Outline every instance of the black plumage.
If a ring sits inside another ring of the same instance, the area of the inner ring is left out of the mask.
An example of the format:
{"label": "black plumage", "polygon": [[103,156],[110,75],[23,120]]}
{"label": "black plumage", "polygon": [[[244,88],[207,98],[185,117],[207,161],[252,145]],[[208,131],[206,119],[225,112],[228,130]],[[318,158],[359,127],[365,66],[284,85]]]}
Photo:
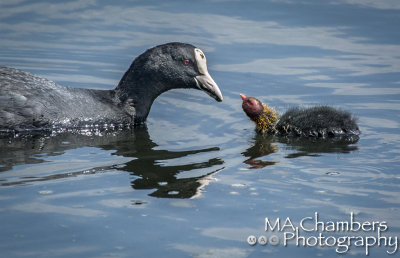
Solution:
{"label": "black plumage", "polygon": [[189,88],[203,90],[218,101],[222,101],[222,95],[217,85],[207,71],[206,60],[203,52],[194,46],[189,44],[173,42],[154,47],[146,51],[135,59],[114,90],[99,90],[65,87],[48,80],[20,70],[0,66],[0,131],[16,130],[45,129],[59,127],[63,128],[110,124],[117,125],[134,125],[142,123],[146,120],[152,104],[156,97],[168,90],[178,88]]}
{"label": "black plumage", "polygon": [[259,100],[253,97],[247,97],[241,94],[241,97],[243,101],[242,106],[243,110],[251,120],[255,122],[257,131],[263,133],[283,135],[293,136],[316,137],[323,137],[321,138],[340,136],[356,136],[360,134],[359,128],[357,124],[357,120],[351,113],[328,106],[319,106],[307,108],[291,108],[279,117],[274,109],[270,108]]}
{"label": "black plumage", "polygon": [[320,137],[335,136],[339,136],[345,134],[359,135],[359,129],[354,116],[346,111],[340,110],[327,106],[315,106],[317,107],[303,108],[292,108],[285,112],[279,119],[275,127],[280,134],[286,134],[300,136]]}

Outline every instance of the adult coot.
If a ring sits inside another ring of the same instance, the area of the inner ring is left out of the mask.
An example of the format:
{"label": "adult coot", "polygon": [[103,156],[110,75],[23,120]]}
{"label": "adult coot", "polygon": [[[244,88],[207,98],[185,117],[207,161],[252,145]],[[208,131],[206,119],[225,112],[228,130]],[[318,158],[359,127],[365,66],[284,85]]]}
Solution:
{"label": "adult coot", "polygon": [[175,42],[157,46],[148,50],[136,58],[123,76],[115,90],[99,90],[65,87],[48,80],[17,69],[0,67],[0,131],[13,130],[40,129],[59,127],[78,127],[98,124],[131,125],[143,123],[147,118],[152,104],[156,97],[168,90],[178,88],[190,88],[203,90],[218,101],[222,101],[223,97],[217,85],[207,71],[206,58],[201,50],[192,45]]}
{"label": "adult coot", "polygon": [[241,93],[240,95],[243,101],[242,108],[249,118],[256,123],[256,130],[262,133],[297,136],[316,137],[353,136],[357,136],[360,132],[355,118],[349,112],[338,110],[328,106],[319,106],[308,108],[292,108],[286,112],[279,118],[275,110],[269,107],[256,98],[254,97],[247,97]]}

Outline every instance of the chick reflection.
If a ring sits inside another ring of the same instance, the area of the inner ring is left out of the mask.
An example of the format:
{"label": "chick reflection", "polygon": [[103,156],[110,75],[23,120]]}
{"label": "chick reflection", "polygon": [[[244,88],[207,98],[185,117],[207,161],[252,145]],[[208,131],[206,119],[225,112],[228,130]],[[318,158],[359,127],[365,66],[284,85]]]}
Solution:
{"label": "chick reflection", "polygon": [[254,142],[252,147],[248,148],[245,152],[242,153],[244,156],[249,158],[243,162],[251,166],[250,167],[250,168],[255,169],[262,168],[266,166],[273,165],[277,163],[276,161],[266,161],[258,159],[257,158],[263,157],[275,152],[279,151],[277,146],[274,142],[274,137],[270,135],[256,134],[254,138]]}
{"label": "chick reflection", "polygon": [[257,133],[254,137],[252,146],[241,154],[249,158],[244,161],[244,163],[250,165],[250,169],[257,169],[276,164],[278,161],[273,161],[261,160],[260,158],[279,151],[277,143],[284,144],[280,147],[288,150],[292,150],[293,152],[285,156],[285,158],[294,158],[304,156],[318,156],[322,153],[349,153],[358,149],[359,148],[355,145],[360,137],[356,136],[347,137],[349,136],[329,138],[313,138],[281,136],[262,134]]}
{"label": "chick reflection", "polygon": [[335,137],[329,138],[325,138],[285,137],[276,137],[278,142],[283,143],[286,149],[293,150],[295,151],[287,155],[286,158],[294,158],[304,156],[319,156],[320,153],[349,153],[358,150],[358,146],[354,144],[358,143],[359,137],[355,135],[351,136]]}

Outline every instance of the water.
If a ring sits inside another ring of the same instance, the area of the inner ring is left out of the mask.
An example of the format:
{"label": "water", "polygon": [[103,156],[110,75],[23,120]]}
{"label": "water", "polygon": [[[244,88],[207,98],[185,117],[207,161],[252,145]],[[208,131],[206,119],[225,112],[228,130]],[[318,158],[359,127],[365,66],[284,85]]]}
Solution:
{"label": "water", "polygon": [[[224,101],[219,104],[202,92],[191,90],[174,90],[161,95],[153,105],[146,126],[125,131],[66,132],[53,135],[46,133],[34,137],[2,138],[0,154],[0,248],[2,257],[286,257],[337,256],[336,247],[296,247],[294,240],[283,246],[284,232],[265,232],[265,217],[274,222],[279,217],[283,223],[288,217],[297,227],[303,218],[318,216],[322,222],[351,222],[351,212],[357,222],[386,222],[388,230],[381,229],[384,236],[400,236],[399,194],[400,134],[399,128],[400,92],[400,5],[394,1],[250,1],[216,1],[194,2],[136,1],[128,3],[120,1],[70,1],[62,3],[3,0],[0,4],[0,64],[25,70],[68,86],[103,89],[113,89],[136,55],[153,46],[170,41],[189,42],[201,48],[207,56],[210,73],[223,91]],[[358,141],[351,143],[278,138],[256,136],[253,125],[242,112],[239,93],[257,97],[282,112],[293,106],[329,105],[352,111],[358,118],[362,133]],[[330,232],[321,228],[316,232],[300,232],[301,236],[316,237],[321,231],[325,237],[354,236],[377,236],[378,229]],[[250,236],[279,236],[281,243],[249,246],[246,239]],[[370,257],[386,257],[395,247],[376,245],[368,249]],[[352,257],[366,257],[366,247],[353,243],[346,254]]]}

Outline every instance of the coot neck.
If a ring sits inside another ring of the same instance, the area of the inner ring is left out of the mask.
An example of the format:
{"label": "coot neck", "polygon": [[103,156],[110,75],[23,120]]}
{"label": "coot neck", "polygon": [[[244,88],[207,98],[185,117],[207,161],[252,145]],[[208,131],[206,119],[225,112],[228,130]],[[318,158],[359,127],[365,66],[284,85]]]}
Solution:
{"label": "coot neck", "polygon": [[121,105],[127,112],[133,116],[134,122],[135,124],[139,124],[143,123],[146,119],[150,111],[150,109],[155,99],[162,93],[172,88],[167,85],[163,83],[157,78],[152,77],[142,72],[136,72],[132,69],[129,69],[122,78],[115,90],[117,99],[118,98]]}

